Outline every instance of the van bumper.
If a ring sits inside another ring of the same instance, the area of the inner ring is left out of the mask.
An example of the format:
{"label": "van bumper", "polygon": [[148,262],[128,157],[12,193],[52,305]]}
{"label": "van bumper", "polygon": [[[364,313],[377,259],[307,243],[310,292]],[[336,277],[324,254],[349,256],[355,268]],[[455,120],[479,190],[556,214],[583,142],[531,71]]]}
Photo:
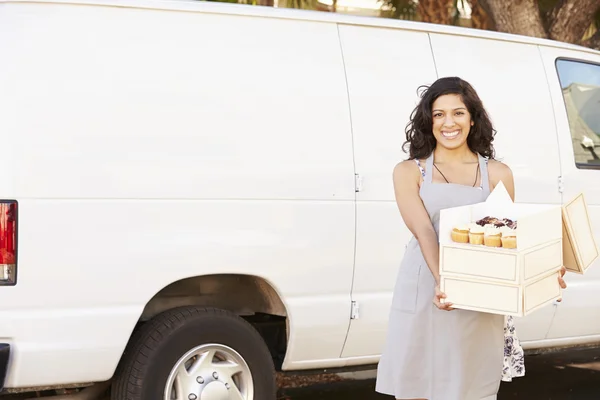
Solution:
{"label": "van bumper", "polygon": [[0,390],[4,389],[4,385],[6,376],[8,371],[8,367],[10,352],[10,345],[5,343],[0,343]]}

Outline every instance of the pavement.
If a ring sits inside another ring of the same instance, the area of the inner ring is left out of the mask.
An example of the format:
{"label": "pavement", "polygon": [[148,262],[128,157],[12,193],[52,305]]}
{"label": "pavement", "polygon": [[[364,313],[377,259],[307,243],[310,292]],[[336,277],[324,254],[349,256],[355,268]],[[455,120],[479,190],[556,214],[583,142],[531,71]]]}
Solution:
{"label": "pavement", "polygon": [[[600,348],[580,349],[562,350],[558,352],[526,356],[526,375],[511,382],[502,382],[498,400],[600,400]],[[375,371],[364,371],[356,373],[288,376],[278,375],[279,391],[278,400],[393,400],[393,398],[375,393]],[[24,399],[20,396],[0,396],[0,400],[9,400]]]}
{"label": "pavement", "polygon": [[[532,400],[600,400],[600,348],[590,349],[575,349],[553,353],[526,356],[526,375],[511,382],[502,382],[498,400],[511,400],[515,399]],[[374,371],[363,373],[362,379],[349,379],[341,381],[318,384],[300,388],[281,388],[278,400],[393,400],[392,397],[380,395],[374,392],[375,382],[373,378]]]}

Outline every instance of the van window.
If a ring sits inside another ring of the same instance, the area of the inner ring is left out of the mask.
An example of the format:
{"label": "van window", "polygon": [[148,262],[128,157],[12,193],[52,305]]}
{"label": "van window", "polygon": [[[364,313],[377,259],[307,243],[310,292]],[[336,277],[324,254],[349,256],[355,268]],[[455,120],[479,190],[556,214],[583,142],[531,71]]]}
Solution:
{"label": "van window", "polygon": [[600,169],[600,65],[579,61],[558,59],[556,64],[568,117],[574,152],[575,162],[578,168],[585,169]]}

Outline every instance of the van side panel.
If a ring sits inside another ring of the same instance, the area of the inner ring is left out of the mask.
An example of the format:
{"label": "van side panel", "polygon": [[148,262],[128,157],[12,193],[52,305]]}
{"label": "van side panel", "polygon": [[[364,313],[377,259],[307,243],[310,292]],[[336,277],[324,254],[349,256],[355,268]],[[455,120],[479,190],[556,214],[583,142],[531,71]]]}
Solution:
{"label": "van side panel", "polygon": [[10,140],[11,176],[0,168],[0,197],[15,196],[20,201],[18,283],[14,288],[0,287],[0,340],[14,344],[7,388],[92,381],[110,378],[146,302],[162,288],[179,279],[206,274],[246,274],[260,276],[273,286],[285,303],[291,329],[284,369],[289,363],[339,358],[348,328],[354,245],[354,171],[347,94],[337,30],[335,24],[212,14],[34,3],[4,5],[0,8],[1,102],[4,112],[0,122],[1,136]]}
{"label": "van side panel", "polygon": [[[537,46],[532,45],[458,36],[431,34],[431,40],[439,76],[459,76],[471,83],[479,94],[497,132],[494,142],[496,158],[509,166],[513,172],[515,184],[515,201],[523,203],[560,204],[561,195],[558,189],[558,179],[560,175],[560,165],[554,113],[545,75]],[[552,305],[516,321],[519,338],[524,342],[543,339],[547,332],[555,309]]]}
{"label": "van side panel", "polygon": [[[9,118],[10,116],[7,112],[13,100],[6,95],[13,82],[13,77],[17,72],[14,68],[10,68],[9,57],[3,56],[2,62],[0,62],[0,89],[0,111],[0,138],[1,142],[0,149],[0,186],[1,196],[6,199],[14,199],[15,195],[14,142],[14,136],[7,133],[15,130],[18,122],[14,119]],[[0,3],[0,48],[4,49],[6,44],[10,43],[14,38],[11,27],[12,23],[7,16],[6,10],[9,6]]]}
{"label": "van side panel", "polygon": [[[597,243],[600,243],[600,163],[598,157],[600,141],[600,56],[573,51],[544,47],[540,47],[554,106],[560,149],[563,183],[563,202],[568,202],[580,193],[584,193]],[[564,291],[563,300],[557,307],[555,317],[547,336],[549,341],[559,341],[564,345],[584,342],[597,342],[600,334],[600,303],[597,295],[600,290],[600,260],[598,260],[582,275],[569,273],[564,277],[569,287]],[[557,59],[569,61],[561,71],[557,67]],[[593,149],[584,146],[586,136],[593,144]]]}
{"label": "van side panel", "polygon": [[427,33],[390,29],[342,25],[340,31],[348,82],[352,118],[356,168],[364,183],[363,190],[357,193],[357,231],[356,264],[353,284],[352,299],[357,302],[360,316],[352,322],[342,357],[380,356],[387,331],[392,294],[405,247],[412,235],[403,222],[396,204],[392,179],[392,172],[396,164],[407,158],[408,154],[402,151],[402,145],[406,139],[404,129],[418,100],[417,87],[435,82],[436,73]]}

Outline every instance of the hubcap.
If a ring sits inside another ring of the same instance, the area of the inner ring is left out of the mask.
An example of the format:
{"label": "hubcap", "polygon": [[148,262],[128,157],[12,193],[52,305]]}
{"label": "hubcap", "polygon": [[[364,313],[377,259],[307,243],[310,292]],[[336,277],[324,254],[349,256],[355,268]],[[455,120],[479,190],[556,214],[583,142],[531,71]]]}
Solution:
{"label": "hubcap", "polygon": [[173,368],[167,380],[164,395],[164,400],[254,400],[253,383],[251,372],[247,364],[240,354],[230,347],[218,344],[205,344],[191,350],[179,359]]}

